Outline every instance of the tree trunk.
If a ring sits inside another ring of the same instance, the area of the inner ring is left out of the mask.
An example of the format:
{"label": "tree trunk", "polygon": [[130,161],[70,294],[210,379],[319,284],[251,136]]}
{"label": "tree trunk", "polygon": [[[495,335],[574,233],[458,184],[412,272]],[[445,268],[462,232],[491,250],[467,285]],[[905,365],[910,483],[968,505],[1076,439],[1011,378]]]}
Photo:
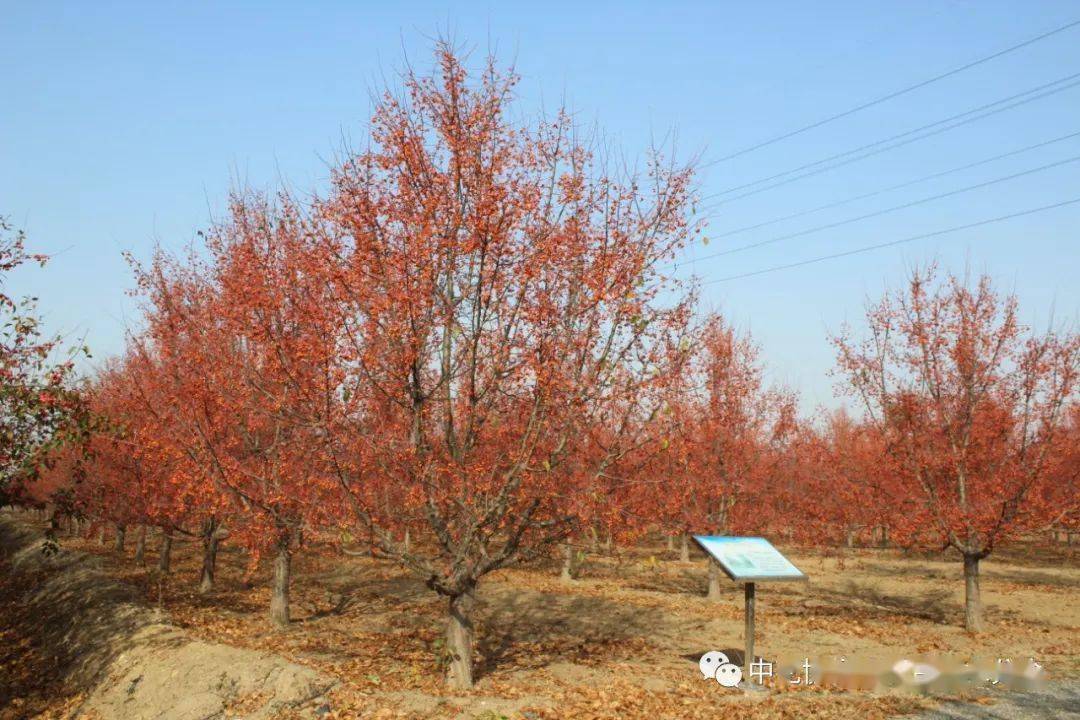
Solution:
{"label": "tree trunk", "polygon": [[982,631],[982,613],[979,580],[979,566],[980,558],[976,555],[964,554],[965,596],[965,627],[968,631],[977,632]]}
{"label": "tree trunk", "polygon": [[848,528],[846,532],[846,548],[853,548],[854,546],[855,530],[852,528]]}
{"label": "tree trunk", "polygon": [[681,538],[680,559],[683,562],[689,562],[690,558],[688,536],[682,534]]}
{"label": "tree trunk", "polygon": [[564,557],[561,572],[560,579],[565,582],[570,582],[575,580],[576,574],[574,551],[573,547],[568,543],[563,543],[563,553]]}
{"label": "tree trunk", "polygon": [[608,532],[605,536],[604,545],[604,551],[608,553],[612,552],[613,546],[613,540],[612,533]]}
{"label": "tree trunk", "polygon": [[708,585],[707,600],[714,602],[719,602],[721,598],[720,575],[720,567],[717,561],[710,556],[708,559]]}
{"label": "tree trunk", "polygon": [[124,550],[126,535],[126,527],[121,524],[115,524],[115,543],[114,548],[117,553],[122,553]]}
{"label": "tree trunk", "polygon": [[71,517],[70,532],[71,537],[77,538],[80,537],[80,520],[76,517]]}
{"label": "tree trunk", "polygon": [[[246,549],[242,551],[244,556],[244,564],[246,569],[241,579],[242,586],[246,589],[254,588],[254,575],[257,571],[259,563],[254,553],[251,549]],[[290,566],[290,580],[291,578],[291,564]]]}
{"label": "tree trunk", "polygon": [[163,535],[159,558],[158,568],[161,573],[168,574],[171,568],[171,554],[173,539],[171,530],[163,530]]}
{"label": "tree trunk", "polygon": [[291,552],[287,538],[279,543],[273,566],[273,584],[270,611],[271,620],[276,628],[287,628],[290,621],[289,592],[291,569]]}
{"label": "tree trunk", "polygon": [[459,689],[467,689],[473,686],[472,650],[474,630],[471,615],[475,603],[472,589],[460,595],[449,599],[449,619],[446,642],[448,657],[447,681],[450,686]]}
{"label": "tree trunk", "polygon": [[411,546],[411,536],[410,531],[407,527],[404,532],[403,541],[404,549],[406,553],[410,552]]}
{"label": "tree trunk", "polygon": [[106,533],[104,525],[100,525],[98,531],[98,543],[101,547],[105,545],[105,537]]}
{"label": "tree trunk", "polygon": [[137,564],[141,565],[145,564],[145,552],[147,536],[147,529],[146,525],[141,525],[139,529],[135,554],[134,559]]}
{"label": "tree trunk", "polygon": [[199,590],[200,594],[206,594],[211,592],[214,587],[214,580],[216,565],[216,559],[219,541],[215,533],[213,527],[207,536],[205,535],[203,541],[204,553]]}
{"label": "tree trunk", "polygon": [[667,552],[673,553],[675,548],[674,545],[674,537],[669,534],[666,538]]}

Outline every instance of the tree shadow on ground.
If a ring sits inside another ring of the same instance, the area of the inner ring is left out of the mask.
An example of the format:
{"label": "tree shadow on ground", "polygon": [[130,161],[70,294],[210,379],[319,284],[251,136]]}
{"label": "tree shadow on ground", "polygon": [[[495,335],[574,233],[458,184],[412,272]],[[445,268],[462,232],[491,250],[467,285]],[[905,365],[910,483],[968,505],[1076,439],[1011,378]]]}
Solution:
{"label": "tree shadow on ground", "polygon": [[[1027,569],[1012,567],[995,567],[992,562],[987,562],[981,569],[982,580],[991,582],[999,580],[1027,586],[1043,586],[1068,589],[1076,588],[1078,584],[1078,577],[1065,573],[1056,574],[1042,569]],[[957,559],[955,563],[955,570],[930,567],[915,562],[909,565],[885,564],[873,562],[861,561],[856,567],[860,575],[893,578],[901,578],[910,577],[922,580],[962,582],[962,563]]]}
{"label": "tree shadow on ground", "polygon": [[313,607],[307,617],[297,618],[297,622],[308,622],[336,616],[342,616],[361,609],[369,615],[401,609],[402,605],[430,602],[435,596],[419,579],[406,574],[388,577],[354,569],[297,578],[297,585],[301,587],[318,587],[327,590],[327,600]]}
{"label": "tree shadow on ground", "polygon": [[664,613],[658,609],[631,606],[596,597],[536,592],[531,590],[498,587],[481,593],[477,616],[479,653],[483,659],[478,668],[480,675],[489,675],[508,669],[535,669],[557,662],[570,662],[588,664],[611,660],[631,651],[639,651],[646,641],[666,619]]}
{"label": "tree shadow on ground", "polygon": [[817,616],[825,615],[846,616],[855,608],[870,615],[882,617],[896,615],[925,620],[939,624],[946,622],[954,612],[951,589],[934,588],[920,594],[908,593],[900,595],[886,593],[874,585],[848,581],[843,590],[816,587],[799,607]]}
{"label": "tree shadow on ground", "polygon": [[626,580],[627,586],[634,589],[645,590],[673,594],[704,595],[707,589],[706,567],[702,564],[698,567],[680,567],[676,569],[670,569],[642,572]]}
{"label": "tree shadow on ground", "polygon": [[1074,590],[1080,587],[1080,579],[1074,575],[1062,574],[1054,574],[1037,570],[1024,570],[1011,568],[1005,569],[987,568],[982,574],[984,582],[992,583],[996,581],[1003,581],[1032,587],[1045,586],[1057,589],[1065,589]]}
{"label": "tree shadow on ground", "polygon": [[926,580],[946,580],[962,578],[962,564],[957,560],[955,573],[948,571],[919,564],[918,561],[913,561],[909,564],[887,564],[864,561],[860,561],[854,566],[861,575],[866,576],[870,575],[879,577],[896,578],[911,577]]}

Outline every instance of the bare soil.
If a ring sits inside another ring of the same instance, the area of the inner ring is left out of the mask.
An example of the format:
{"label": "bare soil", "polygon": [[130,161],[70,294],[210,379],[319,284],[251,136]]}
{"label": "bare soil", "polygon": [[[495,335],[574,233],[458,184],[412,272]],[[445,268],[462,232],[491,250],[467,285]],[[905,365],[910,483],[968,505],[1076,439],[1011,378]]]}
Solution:
{"label": "bare soil", "polygon": [[314,669],[291,663],[278,656],[195,638],[164,621],[164,614],[149,609],[135,587],[115,580],[102,570],[102,559],[72,550],[44,553],[41,533],[29,532],[5,519],[0,519],[0,605],[0,718],[65,717],[182,720],[222,717],[268,718],[321,705],[336,680]]}
{"label": "bare soil", "polygon": [[[575,583],[560,582],[555,562],[499,572],[483,581],[478,594],[477,686],[470,692],[449,692],[442,686],[441,641],[445,626],[445,602],[396,566],[367,558],[341,556],[330,546],[310,548],[294,557],[293,625],[284,632],[269,628],[269,564],[244,581],[245,555],[225,543],[219,556],[218,587],[209,597],[196,593],[200,557],[196,543],[175,545],[173,574],[162,578],[154,568],[158,538],[152,538],[146,568],[133,563],[133,548],[121,556],[89,539],[61,537],[61,545],[100,557],[106,573],[130,586],[192,638],[277,655],[339,682],[315,716],[323,718],[651,718],[881,718],[915,712],[931,712],[944,699],[778,686],[773,691],[749,694],[701,679],[697,657],[714,648],[742,657],[742,587],[732,584],[719,604],[705,601],[706,569],[703,556],[681,563],[658,542],[608,554],[589,554]],[[785,550],[811,581],[761,585],[758,593],[756,653],[770,658],[833,655],[900,657],[937,651],[966,656],[1037,658],[1052,678],[1072,678],[1080,669],[1076,648],[1080,639],[1080,572],[1073,549],[1032,546],[1015,549],[982,562],[986,631],[975,636],[963,630],[961,563],[951,558],[875,549],[842,550],[838,556],[791,548]],[[46,704],[47,691],[38,690],[40,711],[73,718],[61,694]],[[991,707],[993,694],[956,700],[964,707]],[[280,717],[314,717],[312,708],[280,707]]]}

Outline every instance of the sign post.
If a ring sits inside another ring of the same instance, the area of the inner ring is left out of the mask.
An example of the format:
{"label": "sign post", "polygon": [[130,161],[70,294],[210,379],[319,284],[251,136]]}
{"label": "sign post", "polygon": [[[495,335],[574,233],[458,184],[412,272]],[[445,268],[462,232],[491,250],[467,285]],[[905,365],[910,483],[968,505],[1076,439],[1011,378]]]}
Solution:
{"label": "sign post", "polygon": [[744,628],[744,675],[750,683],[752,664],[755,660],[754,645],[756,582],[764,581],[779,581],[786,580],[805,581],[809,578],[796,567],[765,538],[756,537],[702,536],[694,535],[693,539],[709,556],[715,560],[730,579],[744,584],[745,605]]}
{"label": "sign post", "polygon": [[744,645],[744,672],[749,684],[751,676],[751,667],[754,657],[755,613],[755,583],[748,581],[745,585]]}

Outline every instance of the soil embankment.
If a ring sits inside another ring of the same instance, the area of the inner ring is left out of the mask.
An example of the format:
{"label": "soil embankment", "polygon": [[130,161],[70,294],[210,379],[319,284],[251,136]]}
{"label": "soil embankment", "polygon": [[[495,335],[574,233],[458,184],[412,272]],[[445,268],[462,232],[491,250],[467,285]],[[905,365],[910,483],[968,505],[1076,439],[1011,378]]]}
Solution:
{"label": "soil embankment", "polygon": [[192,639],[142,603],[134,589],[107,576],[96,557],[63,549],[52,555],[44,554],[42,534],[8,517],[0,517],[0,585],[3,607],[0,666],[0,719],[30,717],[40,714],[114,720],[206,720],[217,718],[315,717],[327,691],[335,684],[332,678],[274,655]]}

